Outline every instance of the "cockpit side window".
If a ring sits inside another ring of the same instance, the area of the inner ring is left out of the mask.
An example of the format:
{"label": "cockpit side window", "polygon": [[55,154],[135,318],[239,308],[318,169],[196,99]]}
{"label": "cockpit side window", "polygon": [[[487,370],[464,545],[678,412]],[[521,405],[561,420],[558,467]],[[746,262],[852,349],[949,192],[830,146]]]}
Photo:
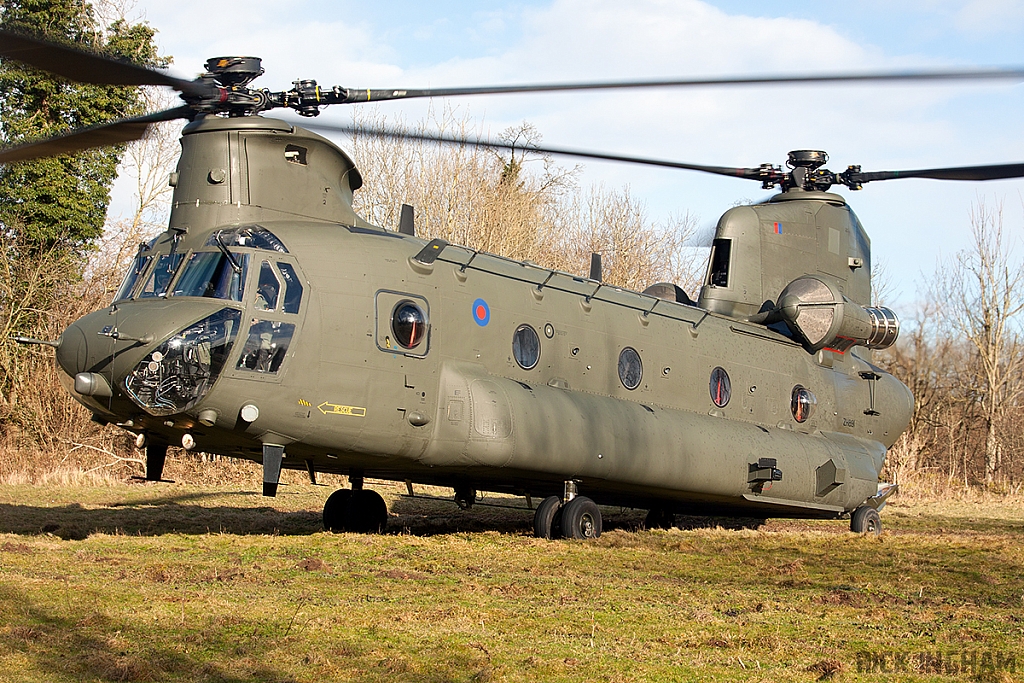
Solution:
{"label": "cockpit side window", "polygon": [[139,294],[139,298],[153,298],[166,296],[167,290],[183,258],[183,254],[179,253],[161,255],[158,260],[145,284]]}
{"label": "cockpit side window", "polygon": [[277,261],[277,265],[284,280],[286,285],[283,307],[284,313],[298,313],[303,292],[303,287],[297,274],[291,264]]}
{"label": "cockpit side window", "polygon": [[280,284],[269,261],[262,261],[254,304],[255,310],[266,311],[273,311],[277,308],[277,304],[280,288]]}
{"label": "cockpit side window", "polygon": [[233,258],[238,267],[237,271],[228,256],[220,251],[214,252],[196,252],[191,255],[187,264],[173,291],[173,296],[189,296],[215,298],[236,301],[242,301],[248,263],[250,254],[238,253],[233,254]]}
{"label": "cockpit side window", "polygon": [[249,371],[264,374],[273,374],[278,372],[286,354],[295,329],[295,324],[276,321],[253,319],[250,325],[248,337],[236,366],[237,370]]}

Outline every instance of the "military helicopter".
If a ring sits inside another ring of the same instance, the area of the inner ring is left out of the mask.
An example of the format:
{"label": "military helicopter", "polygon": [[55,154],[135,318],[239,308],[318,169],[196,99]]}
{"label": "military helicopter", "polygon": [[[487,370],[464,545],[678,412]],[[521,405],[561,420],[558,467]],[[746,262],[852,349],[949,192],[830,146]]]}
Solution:
{"label": "military helicopter", "polygon": [[[415,235],[412,212],[406,208],[397,231],[370,225],[351,208],[362,179],[351,157],[318,133],[260,114],[281,107],[311,118],[325,105],[420,97],[583,89],[767,83],[1022,78],[1022,71],[930,72],[412,90],[327,89],[308,79],[281,93],[248,86],[262,71],[258,57],[214,57],[195,81],[2,31],[0,54],[79,82],[170,86],[181,92],[182,106],[0,151],[0,164],[139,139],[151,123],[185,118],[168,229],[141,246],[110,306],[81,318],[64,331],[53,344],[65,387],[99,420],[133,432],[146,454],[146,479],[160,480],[169,444],[263,463],[263,495],[275,496],[282,468],[348,475],[352,488],[333,492],[322,515],[326,529],[380,533],[389,518],[383,497],[363,485],[366,477],[451,488],[460,507],[472,506],[479,490],[527,495],[537,537],[594,538],[603,530],[600,504],[648,509],[647,526],[668,527],[679,512],[750,517],[849,518],[852,531],[881,533],[880,511],[897,487],[878,482],[887,451],[907,427],[914,403],[909,389],[871,361],[872,350],[892,346],[900,331],[896,314],[870,304],[870,239],[844,198],[829,189],[903,177],[979,180],[1024,176],[1024,164],[876,172],[827,170],[824,151],[791,151],[786,167],[728,168],[551,148],[536,151],[673,167],[753,180],[781,191],[762,204],[732,208],[718,221],[704,283],[695,302],[674,283],[657,283],[640,293],[604,284],[597,258],[586,278]],[[386,131],[382,133],[466,145],[466,140]]]}

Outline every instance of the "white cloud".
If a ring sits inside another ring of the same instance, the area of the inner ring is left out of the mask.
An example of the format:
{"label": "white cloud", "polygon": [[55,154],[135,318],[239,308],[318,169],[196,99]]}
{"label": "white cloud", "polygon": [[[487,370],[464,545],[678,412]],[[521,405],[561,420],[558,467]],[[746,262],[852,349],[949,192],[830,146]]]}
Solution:
{"label": "white cloud", "polygon": [[1018,30],[1024,25],[1024,4],[1017,0],[971,0],[955,13],[956,28],[969,33],[987,35],[1005,33]]}

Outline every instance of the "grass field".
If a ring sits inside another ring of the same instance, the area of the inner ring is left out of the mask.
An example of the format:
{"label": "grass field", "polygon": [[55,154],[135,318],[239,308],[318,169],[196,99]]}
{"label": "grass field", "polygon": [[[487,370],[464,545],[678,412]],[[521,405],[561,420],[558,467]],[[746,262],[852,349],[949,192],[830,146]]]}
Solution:
{"label": "grass field", "polygon": [[686,530],[640,531],[641,512],[606,509],[606,532],[595,542],[540,541],[530,536],[530,511],[475,507],[464,513],[451,504],[398,498],[404,488],[372,484],[390,500],[392,533],[381,536],[323,533],[319,511],[331,488],[292,484],[271,500],[249,490],[159,484],[118,484],[101,486],[0,485],[0,681],[636,681],[727,680],[792,681],[1021,680],[1024,669],[1024,504],[894,501],[882,513],[887,532],[880,538],[852,536],[844,522],[770,522],[759,528],[723,528],[705,520],[690,520]]}

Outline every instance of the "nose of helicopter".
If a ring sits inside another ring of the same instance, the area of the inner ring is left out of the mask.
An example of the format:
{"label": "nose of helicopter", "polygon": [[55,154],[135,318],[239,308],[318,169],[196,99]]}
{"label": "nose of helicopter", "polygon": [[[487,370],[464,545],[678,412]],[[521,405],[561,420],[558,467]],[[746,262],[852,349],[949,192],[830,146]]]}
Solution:
{"label": "nose of helicopter", "polygon": [[56,360],[60,368],[71,377],[75,377],[79,373],[85,371],[87,366],[89,351],[88,339],[84,329],[76,322],[67,328],[60,336],[56,352]]}
{"label": "nose of helicopter", "polygon": [[60,337],[56,355],[58,364],[70,381],[65,382],[78,400],[94,410],[113,410],[125,400],[154,415],[168,415],[185,411],[204,398],[216,381],[239,330],[243,311],[214,300],[183,299],[179,300],[130,302],[89,314],[72,324]]}
{"label": "nose of helicopter", "polygon": [[60,336],[55,356],[58,366],[69,377],[75,380],[75,392],[89,396],[107,396],[109,391],[123,376],[127,369],[137,363],[154,340],[174,332],[165,316],[148,314],[134,310],[128,305],[117,309],[105,309],[91,313],[71,324]]}
{"label": "nose of helicopter", "polygon": [[[116,380],[116,366],[122,365],[117,356],[126,355],[133,356],[140,354],[144,345],[153,337],[132,338],[133,344],[115,344],[123,336],[114,323],[114,319],[107,310],[92,313],[71,324],[60,336],[55,356],[58,366],[73,382],[74,392],[82,396],[111,397],[111,388]],[[126,322],[121,316],[121,323]]]}

